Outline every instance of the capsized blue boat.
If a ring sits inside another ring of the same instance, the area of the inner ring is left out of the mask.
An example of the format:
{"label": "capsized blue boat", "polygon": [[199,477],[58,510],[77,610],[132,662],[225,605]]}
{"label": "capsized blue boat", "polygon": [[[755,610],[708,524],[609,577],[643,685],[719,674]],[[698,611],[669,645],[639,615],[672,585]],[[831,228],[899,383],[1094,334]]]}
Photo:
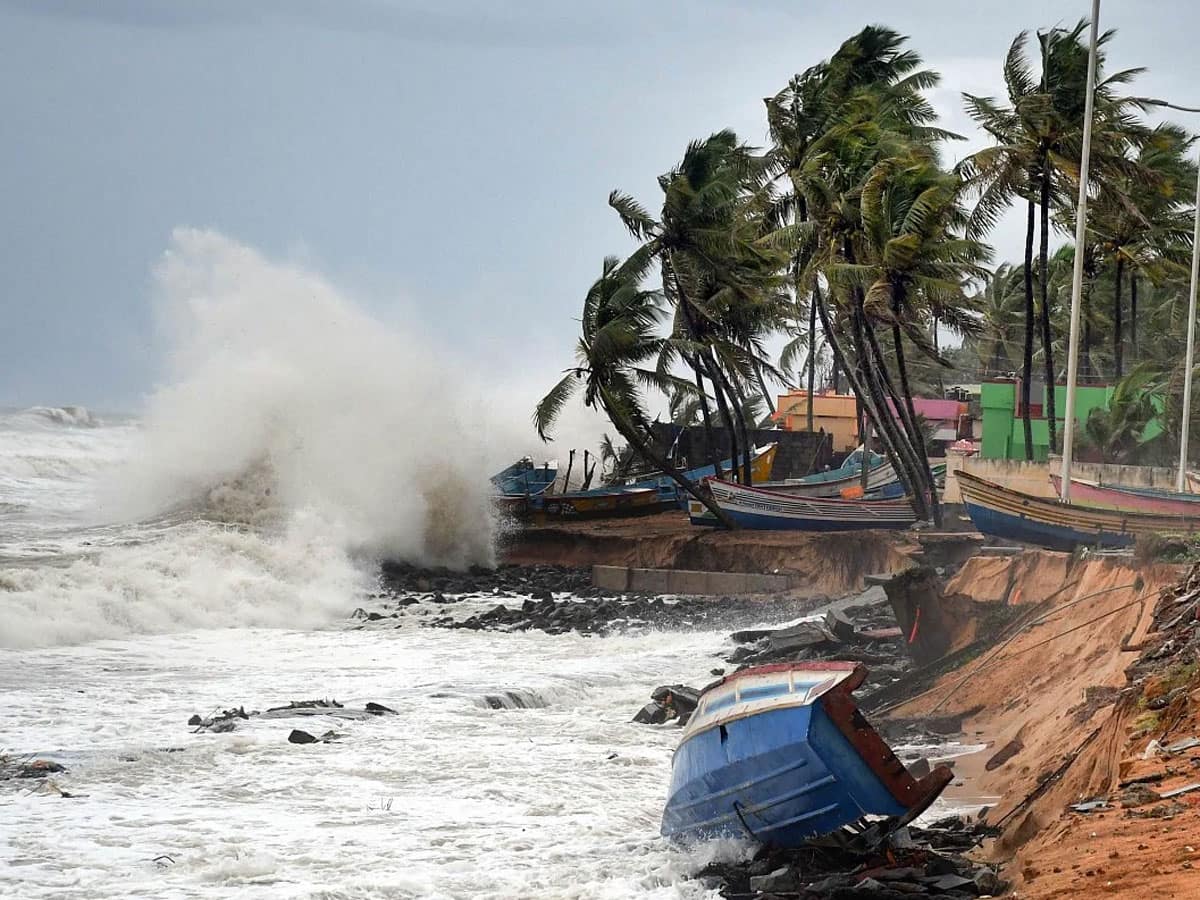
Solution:
{"label": "capsized blue boat", "polygon": [[859,711],[851,695],[866,677],[866,669],[857,662],[809,662],[768,665],[747,669],[724,678],[705,689],[674,756],[672,779],[661,827],[663,836],[686,843],[721,837],[749,838],[772,846],[793,847],[814,836],[829,833],[864,816],[893,816],[909,821],[927,808],[951,780],[951,770],[940,765],[922,779],[915,779]]}

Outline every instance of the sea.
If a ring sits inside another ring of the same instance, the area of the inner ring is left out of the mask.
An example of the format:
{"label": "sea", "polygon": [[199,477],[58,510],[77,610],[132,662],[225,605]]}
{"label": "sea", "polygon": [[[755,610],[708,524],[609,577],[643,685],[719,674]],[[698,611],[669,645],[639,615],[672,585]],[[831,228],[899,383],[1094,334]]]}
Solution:
{"label": "sea", "polygon": [[[65,767],[46,779],[0,779],[0,896],[16,898],[547,898],[716,898],[716,887],[695,876],[710,862],[752,852],[736,840],[679,850],[657,834],[679,728],[633,724],[631,718],[660,683],[705,684],[731,647],[726,631],[642,631],[599,637],[424,628],[424,600],[385,627],[365,628],[353,611],[380,605],[379,562],[383,557],[450,567],[493,564],[504,527],[491,517],[486,475],[514,457],[502,422],[517,420],[487,388],[464,386],[425,343],[372,316],[307,267],[274,261],[215,232],[181,229],[155,269],[156,314],[164,348],[163,376],[131,416],[64,405],[0,408],[0,772],[37,759]],[[187,723],[232,708],[258,710],[311,699],[384,704],[396,714],[370,718],[246,719],[228,733],[201,732]],[[333,739],[304,746],[288,742],[293,726]]]}

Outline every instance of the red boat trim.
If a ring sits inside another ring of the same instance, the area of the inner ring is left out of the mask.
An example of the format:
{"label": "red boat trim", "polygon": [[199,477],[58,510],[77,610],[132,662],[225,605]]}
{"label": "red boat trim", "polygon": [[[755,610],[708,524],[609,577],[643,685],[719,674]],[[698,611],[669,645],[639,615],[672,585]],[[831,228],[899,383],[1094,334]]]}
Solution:
{"label": "red boat trim", "polygon": [[921,780],[914,779],[894,752],[867,721],[850,695],[866,676],[866,668],[860,665],[855,676],[836,685],[819,698],[827,715],[876,776],[887,788],[894,798],[914,815],[928,807],[941,793],[953,777],[949,767],[940,764]]}

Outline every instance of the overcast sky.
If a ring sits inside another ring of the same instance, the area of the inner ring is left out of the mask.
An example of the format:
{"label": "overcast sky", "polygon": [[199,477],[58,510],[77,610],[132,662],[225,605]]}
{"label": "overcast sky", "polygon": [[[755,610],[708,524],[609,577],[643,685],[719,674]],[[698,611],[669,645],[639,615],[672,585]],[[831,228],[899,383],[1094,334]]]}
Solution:
{"label": "overcast sky", "polygon": [[[1000,93],[1000,59],[1017,31],[1073,22],[1089,11],[1087,2],[832,2],[808,0],[649,2],[642,0],[495,0],[0,0],[0,405],[81,403],[105,409],[135,409],[162,374],[162,349],[151,312],[151,271],[177,225],[212,228],[275,257],[298,258],[320,271],[382,319],[419,330],[482,370],[549,386],[569,359],[579,301],[606,253],[625,253],[631,246],[605,199],[615,186],[657,205],[656,176],[678,159],[687,141],[729,126],[755,144],[765,139],[761,100],[868,22],[901,29],[945,80],[933,98],[949,127],[970,134],[958,93]],[[1199,11],[1184,0],[1105,0],[1101,25],[1118,28],[1109,66],[1148,66],[1138,91],[1200,106]],[[1021,224],[1008,221],[993,238],[1001,255],[1019,256]]]}

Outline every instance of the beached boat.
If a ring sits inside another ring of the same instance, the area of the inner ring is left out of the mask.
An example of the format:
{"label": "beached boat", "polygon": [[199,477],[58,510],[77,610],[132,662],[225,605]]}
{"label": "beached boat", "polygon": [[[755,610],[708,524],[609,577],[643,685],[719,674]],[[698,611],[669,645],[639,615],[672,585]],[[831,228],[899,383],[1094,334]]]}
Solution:
{"label": "beached boat", "polygon": [[1167,515],[1092,508],[1016,491],[962,471],[955,471],[963,501],[972,522],[980,532],[995,537],[1019,541],[1048,548],[1068,551],[1080,546],[1123,548],[1132,546],[1138,536],[1153,534],[1173,535],[1195,532],[1200,524],[1200,516]]}
{"label": "beached boat", "polygon": [[[862,480],[861,472],[864,453],[860,447],[849,455],[839,468],[798,478],[765,483],[756,482],[755,486],[798,496],[821,498],[840,498],[845,490],[861,488]],[[898,476],[889,460],[871,453],[868,471],[866,491],[871,492],[898,481]]]}
{"label": "beached boat", "polygon": [[[917,521],[908,498],[865,500],[799,497],[775,490],[743,486],[713,479],[706,482],[717,504],[738,526],[760,530],[834,531],[907,528]],[[696,500],[689,503],[689,518],[695,525],[715,525],[719,522]]]}
{"label": "beached boat", "polygon": [[498,496],[533,495],[545,492],[554,482],[557,476],[557,463],[548,461],[541,466],[536,466],[530,457],[525,457],[489,478]]}
{"label": "beached boat", "polygon": [[854,662],[795,662],[750,668],[721,679],[704,690],[673,757],[671,783],[661,826],[662,835],[685,843],[721,837],[739,837],[788,848],[869,815],[897,817],[910,822],[935,800],[953,776],[944,765],[916,780],[858,710],[851,693],[865,680],[866,668]]}
{"label": "beached boat", "polygon": [[[1098,508],[1184,517],[1193,516],[1200,517],[1200,494],[1177,493],[1152,488],[1102,484],[1084,479],[1071,478],[1071,501],[1080,505]],[[1052,473],[1051,479],[1057,494],[1062,497],[1062,477]]]}
{"label": "beached boat", "polygon": [[530,498],[529,509],[535,520],[542,521],[555,520],[570,520],[647,515],[671,508],[676,508],[675,498],[663,499],[655,487],[613,486],[597,489],[546,495]]}
{"label": "beached boat", "polygon": [[[664,475],[658,475],[636,480],[630,486],[637,487],[653,487],[657,489],[664,500],[672,500],[681,509],[686,508],[688,495],[671,477]],[[751,461],[751,471],[753,483],[768,482],[779,445],[773,442],[753,451]],[[715,468],[711,464],[687,470],[683,474],[688,480],[697,483],[716,474]],[[731,460],[727,459],[722,464],[722,472],[731,471]]]}

